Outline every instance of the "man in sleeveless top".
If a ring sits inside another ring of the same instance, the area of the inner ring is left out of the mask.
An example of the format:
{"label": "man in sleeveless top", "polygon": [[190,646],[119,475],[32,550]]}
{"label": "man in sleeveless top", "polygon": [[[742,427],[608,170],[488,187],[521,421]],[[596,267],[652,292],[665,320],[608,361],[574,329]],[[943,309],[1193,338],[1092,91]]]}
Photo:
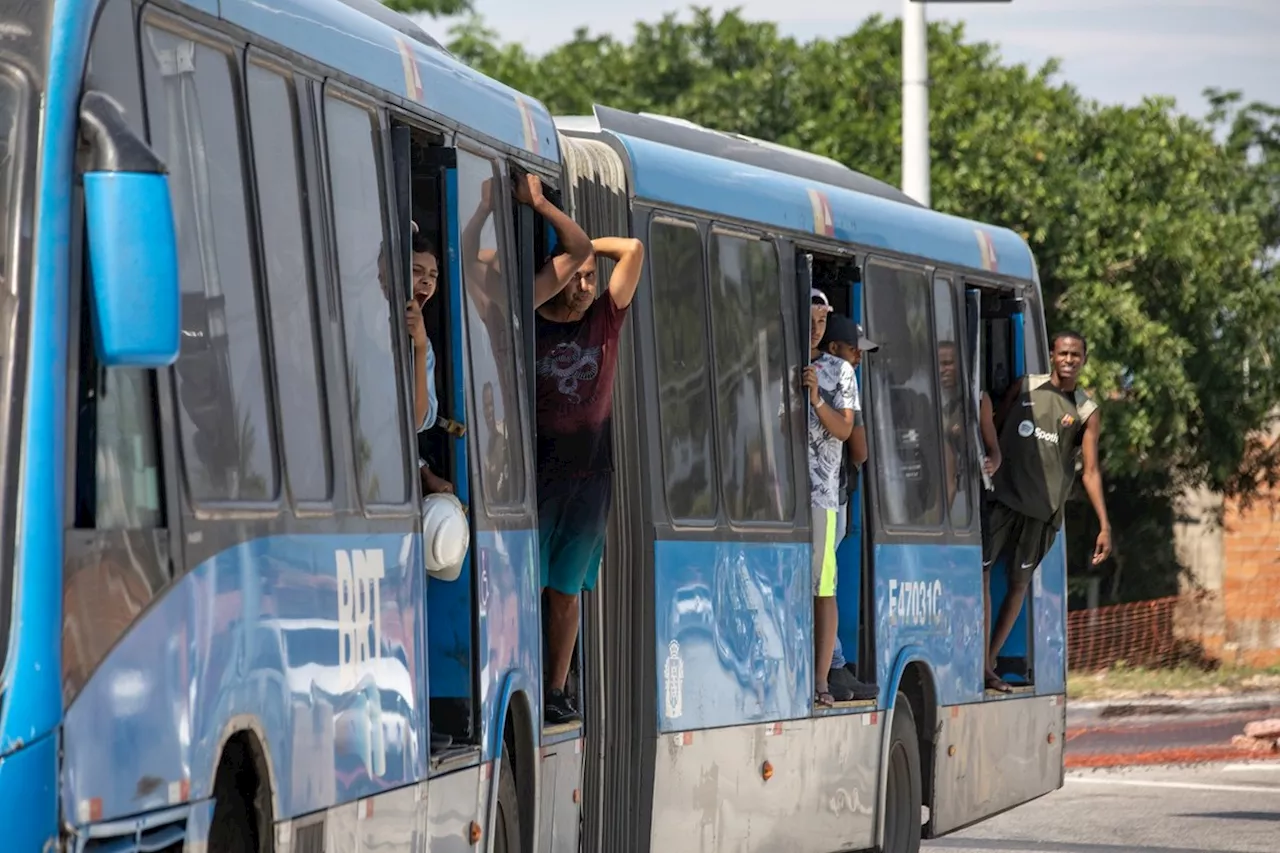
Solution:
{"label": "man in sleeveless top", "polygon": [[[594,588],[602,559],[612,494],[613,458],[611,418],[613,386],[621,329],[638,284],[643,265],[644,245],[636,239],[603,238],[592,241],[594,252],[559,293],[536,310],[536,406],[539,532],[541,579],[548,606],[548,660],[544,714],[547,724],[562,724],[578,719],[577,709],[564,691],[579,627],[579,593]],[[606,293],[597,299],[597,255],[616,261]]]}
{"label": "man in sleeveless top", "polygon": [[1101,527],[1091,561],[1096,566],[1110,555],[1110,528],[1103,497],[1097,451],[1100,423],[1096,402],[1077,385],[1078,373],[1087,360],[1087,344],[1079,333],[1064,330],[1051,340],[1051,374],[1029,375],[1015,381],[1005,395],[998,418],[1003,463],[996,472],[990,518],[983,528],[984,616],[990,622],[989,569],[1001,557],[1007,558],[1008,591],[996,620],[985,672],[986,687],[1008,693],[1011,689],[995,672],[996,659],[1015,623],[1033,573],[1052,544],[1061,525],[1064,506],[1074,478],[1077,449],[1083,452],[1082,480]]}

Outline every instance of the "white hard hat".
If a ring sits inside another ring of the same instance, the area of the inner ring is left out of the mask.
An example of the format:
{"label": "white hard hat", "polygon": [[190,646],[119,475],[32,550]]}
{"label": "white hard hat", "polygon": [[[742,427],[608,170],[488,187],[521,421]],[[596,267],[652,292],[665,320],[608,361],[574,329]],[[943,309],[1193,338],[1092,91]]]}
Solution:
{"label": "white hard hat", "polygon": [[459,575],[470,545],[470,529],[466,513],[462,504],[456,496],[446,493],[438,493],[425,496],[422,505],[422,528],[424,561],[425,567],[430,576],[445,581],[455,580]]}

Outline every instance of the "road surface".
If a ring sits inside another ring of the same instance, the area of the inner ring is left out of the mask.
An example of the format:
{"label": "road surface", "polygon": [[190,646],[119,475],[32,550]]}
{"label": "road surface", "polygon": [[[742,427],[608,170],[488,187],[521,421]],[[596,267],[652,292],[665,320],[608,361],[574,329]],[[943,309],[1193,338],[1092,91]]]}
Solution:
{"label": "road surface", "polygon": [[951,853],[1187,853],[1277,853],[1280,849],[1280,761],[1069,771],[1064,789],[965,831],[924,844],[923,850]]}

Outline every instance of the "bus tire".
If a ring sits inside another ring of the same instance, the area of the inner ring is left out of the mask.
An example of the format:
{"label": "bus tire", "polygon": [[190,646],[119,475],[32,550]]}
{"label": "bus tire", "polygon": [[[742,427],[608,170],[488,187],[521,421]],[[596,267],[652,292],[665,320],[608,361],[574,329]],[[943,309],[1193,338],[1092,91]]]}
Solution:
{"label": "bus tire", "polygon": [[918,736],[913,713],[908,698],[900,691],[896,697],[892,718],[891,738],[886,763],[886,784],[883,843],[880,853],[919,853],[922,834],[922,778]]}
{"label": "bus tire", "polygon": [[208,838],[208,853],[261,853],[259,842],[252,815],[240,797],[231,792],[230,796],[217,798],[215,802],[214,815]]}
{"label": "bus tire", "polygon": [[519,801],[514,769],[511,760],[511,751],[505,743],[500,763],[497,800],[492,849],[493,853],[523,853],[522,848]]}

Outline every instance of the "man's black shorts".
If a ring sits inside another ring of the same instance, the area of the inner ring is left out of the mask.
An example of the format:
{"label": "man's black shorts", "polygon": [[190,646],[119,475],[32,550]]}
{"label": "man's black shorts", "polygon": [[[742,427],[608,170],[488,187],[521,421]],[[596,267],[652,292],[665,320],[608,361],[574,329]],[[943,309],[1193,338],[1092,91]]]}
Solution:
{"label": "man's black shorts", "polygon": [[992,565],[1002,557],[1008,557],[1007,572],[1010,580],[1028,581],[1053,543],[1057,532],[1057,527],[1048,522],[1041,521],[1022,514],[997,501],[992,501],[990,511],[983,525],[983,571],[989,571]]}

